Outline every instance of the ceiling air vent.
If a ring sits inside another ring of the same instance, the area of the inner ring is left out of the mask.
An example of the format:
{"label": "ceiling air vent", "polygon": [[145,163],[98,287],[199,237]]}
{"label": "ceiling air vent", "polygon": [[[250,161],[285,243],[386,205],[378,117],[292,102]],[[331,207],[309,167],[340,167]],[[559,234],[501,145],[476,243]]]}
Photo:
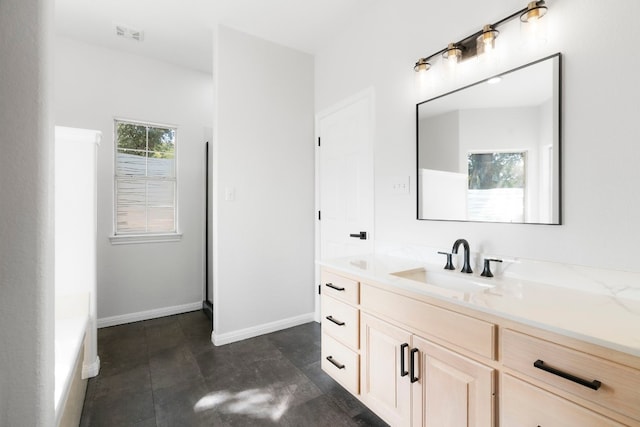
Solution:
{"label": "ceiling air vent", "polygon": [[140,30],[131,28],[127,26],[116,24],[115,26],[116,34],[117,36],[138,41],[143,41],[144,37],[144,32]]}

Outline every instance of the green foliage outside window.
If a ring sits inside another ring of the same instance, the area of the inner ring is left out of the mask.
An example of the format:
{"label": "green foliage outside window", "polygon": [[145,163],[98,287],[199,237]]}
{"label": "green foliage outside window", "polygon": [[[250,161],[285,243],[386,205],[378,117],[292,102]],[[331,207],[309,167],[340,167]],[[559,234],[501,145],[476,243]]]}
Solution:
{"label": "green foliage outside window", "polygon": [[469,181],[468,185],[468,189],[520,188],[525,188],[525,152],[507,152],[503,153],[495,152],[493,153],[473,153],[468,155],[468,177]]}
{"label": "green foliage outside window", "polygon": [[159,128],[132,123],[122,122],[117,122],[117,130],[118,149],[129,154],[152,158],[173,159],[175,156],[175,129]]}

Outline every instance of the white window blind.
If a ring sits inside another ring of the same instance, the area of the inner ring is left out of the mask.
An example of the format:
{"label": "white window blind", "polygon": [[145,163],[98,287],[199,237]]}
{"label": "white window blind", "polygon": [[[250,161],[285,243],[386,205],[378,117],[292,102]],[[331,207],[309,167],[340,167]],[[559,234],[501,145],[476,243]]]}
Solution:
{"label": "white window blind", "polygon": [[176,191],[176,131],[174,127],[116,120],[115,125],[115,222],[114,235],[164,234],[177,232]]}

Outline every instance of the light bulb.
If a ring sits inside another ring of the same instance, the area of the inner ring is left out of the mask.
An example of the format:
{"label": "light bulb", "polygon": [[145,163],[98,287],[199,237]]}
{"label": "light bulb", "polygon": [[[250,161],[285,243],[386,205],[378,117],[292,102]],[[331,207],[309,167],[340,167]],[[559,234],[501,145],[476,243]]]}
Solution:
{"label": "light bulb", "polygon": [[427,71],[431,68],[431,64],[429,62],[428,63],[426,58],[420,58],[416,63],[413,70],[421,74],[426,72]]}
{"label": "light bulb", "polygon": [[527,9],[520,17],[522,22],[533,22],[538,20],[544,16],[547,12],[547,8],[544,1],[533,1],[528,4]]}
{"label": "light bulb", "polygon": [[521,34],[526,44],[545,44],[547,37],[547,20],[543,18],[547,12],[547,8],[544,1],[534,1],[529,3],[526,11],[520,16],[521,24]]}
{"label": "light bulb", "polygon": [[482,33],[477,37],[476,42],[476,49],[477,55],[489,54],[495,50],[495,41],[499,33],[498,31],[494,29],[491,25],[485,25],[483,28]]}
{"label": "light bulb", "polygon": [[455,70],[460,59],[462,55],[462,50],[458,46],[453,43],[450,43],[447,48],[447,50],[443,53],[443,57],[446,61],[447,65],[450,69]]}

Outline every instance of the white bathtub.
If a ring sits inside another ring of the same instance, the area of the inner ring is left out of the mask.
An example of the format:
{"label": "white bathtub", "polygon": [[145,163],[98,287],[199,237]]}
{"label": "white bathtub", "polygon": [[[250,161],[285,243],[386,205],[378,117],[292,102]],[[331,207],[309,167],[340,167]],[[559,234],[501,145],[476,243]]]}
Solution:
{"label": "white bathtub", "polygon": [[55,337],[55,392],[56,426],[77,426],[80,418],[86,389],[86,379],[98,375],[100,363],[97,353],[96,246],[96,180],[97,150],[101,137],[100,131],[55,126]]}
{"label": "white bathtub", "polygon": [[56,299],[55,340],[55,401],[56,426],[62,427],[73,426],[78,426],[83,406],[87,380],[83,378],[85,339],[87,329],[90,324],[88,310],[88,295],[64,296]]}

